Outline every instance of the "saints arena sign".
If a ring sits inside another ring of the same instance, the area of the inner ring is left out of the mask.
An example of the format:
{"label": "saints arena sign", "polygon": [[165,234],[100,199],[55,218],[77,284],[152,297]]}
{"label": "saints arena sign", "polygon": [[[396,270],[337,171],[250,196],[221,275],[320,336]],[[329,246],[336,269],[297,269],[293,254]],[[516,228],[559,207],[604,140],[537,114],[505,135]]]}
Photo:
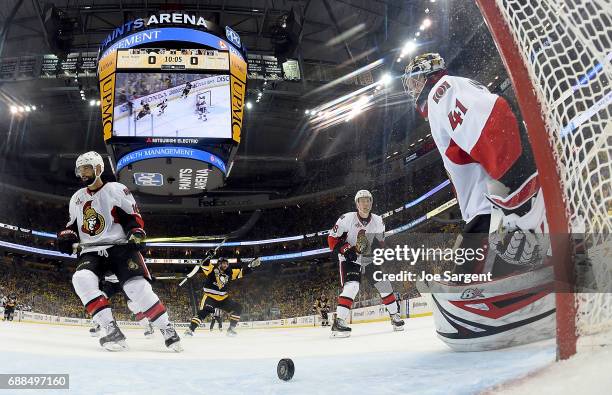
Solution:
{"label": "saints arena sign", "polygon": [[214,30],[214,24],[206,20],[202,17],[197,17],[193,15],[175,13],[169,14],[164,13],[157,15],[153,15],[145,19],[141,18],[129,21],[121,26],[114,29],[112,33],[108,35],[102,43],[99,49],[103,50],[112,42],[126,34],[128,34],[143,28],[147,28],[158,25],[188,25],[192,27],[201,27],[207,30]]}

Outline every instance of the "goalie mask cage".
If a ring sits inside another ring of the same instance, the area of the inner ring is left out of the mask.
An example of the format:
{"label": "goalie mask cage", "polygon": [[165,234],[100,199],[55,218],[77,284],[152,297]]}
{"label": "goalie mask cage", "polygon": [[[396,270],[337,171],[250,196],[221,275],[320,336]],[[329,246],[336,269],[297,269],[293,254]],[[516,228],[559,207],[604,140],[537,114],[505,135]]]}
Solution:
{"label": "goalie mask cage", "polygon": [[[608,336],[612,325],[612,257],[610,251],[612,203],[611,181],[612,131],[611,116],[612,90],[610,83],[612,76],[612,6],[609,0],[477,0],[513,84],[535,157],[546,206],[555,268],[557,317],[557,357],[564,360],[590,344],[611,344]],[[578,265],[573,258],[575,245],[569,244],[570,234],[582,233],[588,259],[588,265]],[[590,273],[591,283],[586,282],[585,273]]]}

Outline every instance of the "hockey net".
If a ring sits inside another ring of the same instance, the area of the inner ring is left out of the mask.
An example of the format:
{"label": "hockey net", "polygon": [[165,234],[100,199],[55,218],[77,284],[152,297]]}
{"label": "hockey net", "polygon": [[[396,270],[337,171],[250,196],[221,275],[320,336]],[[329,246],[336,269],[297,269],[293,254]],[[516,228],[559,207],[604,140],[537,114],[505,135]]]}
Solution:
{"label": "hockey net", "polygon": [[212,107],[214,106],[212,100],[212,93],[210,89],[206,90],[203,90],[199,92],[198,91],[197,98],[198,101],[203,100],[207,107]]}
{"label": "hockey net", "polygon": [[[598,336],[597,344],[611,344],[607,335],[612,328],[612,254],[611,250],[612,210],[611,174],[612,170],[612,126],[611,122],[612,96],[612,3],[607,0],[477,0],[513,83],[537,163],[545,199],[551,235],[564,233],[581,234],[581,242],[572,243],[572,259],[556,263],[555,274],[565,273],[574,292],[557,293],[557,332],[558,356],[563,359],[576,352],[576,345]],[[586,246],[586,263],[577,264],[575,245]]]}

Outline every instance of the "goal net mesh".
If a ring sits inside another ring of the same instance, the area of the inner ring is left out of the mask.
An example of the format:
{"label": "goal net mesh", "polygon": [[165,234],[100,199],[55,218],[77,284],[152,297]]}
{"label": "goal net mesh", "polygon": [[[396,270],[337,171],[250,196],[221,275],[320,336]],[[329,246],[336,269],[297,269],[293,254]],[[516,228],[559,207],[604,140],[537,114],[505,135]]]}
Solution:
{"label": "goal net mesh", "polygon": [[497,6],[509,28],[530,75],[533,87],[541,106],[549,140],[551,144],[562,186],[567,216],[570,220],[569,229],[574,233],[582,233],[588,259],[587,264],[576,266],[579,291],[576,295],[576,333],[578,337],[612,329],[612,259],[610,232],[612,228],[612,184],[610,176],[612,172],[612,132],[611,117],[612,89],[610,85],[612,74],[612,0],[496,0]]}

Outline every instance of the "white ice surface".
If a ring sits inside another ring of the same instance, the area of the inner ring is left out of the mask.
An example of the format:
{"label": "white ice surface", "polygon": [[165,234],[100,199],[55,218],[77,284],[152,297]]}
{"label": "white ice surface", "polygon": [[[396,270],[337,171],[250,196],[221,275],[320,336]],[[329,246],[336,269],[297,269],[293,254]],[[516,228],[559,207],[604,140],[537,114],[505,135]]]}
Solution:
{"label": "white ice surface", "polygon": [[151,102],[151,115],[147,115],[134,122],[139,110],[134,110],[133,116],[125,116],[115,121],[114,128],[116,136],[161,137],[231,138],[231,118],[229,85],[210,88],[213,99],[213,106],[207,106],[206,121],[199,119],[196,110],[196,100],[198,93],[192,89],[187,98],[178,97],[167,101],[167,107],[163,114],[159,115],[158,101]]}
{"label": "white ice surface", "polygon": [[[405,332],[393,332],[388,322],[353,325],[353,336],[345,339],[329,339],[330,328],[313,328],[241,330],[236,338],[229,338],[216,330],[212,333],[201,327],[193,338],[183,338],[184,352],[179,354],[167,350],[158,331],[154,339],[145,339],[137,328],[125,330],[130,350],[122,353],[110,353],[100,348],[97,338],[90,338],[87,328],[8,322],[0,322],[0,373],[70,373],[70,393],[99,394],[183,394],[363,394],[475,394],[502,382],[519,377],[550,364],[554,359],[555,353],[553,340],[499,351],[467,353],[454,353],[435,337],[432,317],[407,319]],[[295,377],[289,383],[278,380],[275,367],[280,358],[292,358],[296,367]],[[32,393],[41,394],[45,390],[20,390],[20,394]],[[66,391],[50,390],[46,393],[58,394]]]}

